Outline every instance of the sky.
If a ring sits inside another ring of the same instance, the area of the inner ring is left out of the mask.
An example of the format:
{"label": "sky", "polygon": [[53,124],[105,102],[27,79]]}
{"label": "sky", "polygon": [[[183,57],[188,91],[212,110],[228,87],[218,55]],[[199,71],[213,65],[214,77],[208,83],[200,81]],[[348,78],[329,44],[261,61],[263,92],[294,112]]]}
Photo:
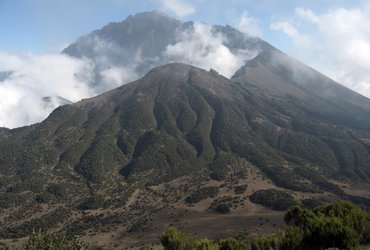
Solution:
{"label": "sky", "polygon": [[[85,83],[89,76],[80,72],[90,72],[92,66],[85,62],[61,55],[60,51],[79,37],[112,22],[122,21],[129,15],[144,11],[158,10],[183,21],[198,21],[213,24],[230,25],[250,35],[260,37],[282,51],[312,67],[344,85],[370,98],[370,0],[312,0],[308,1],[298,0],[230,0],[226,1],[208,0],[78,0],[0,0],[0,72],[15,72],[10,80],[2,80],[4,73],[0,73],[0,126],[15,127],[32,123],[46,117],[50,110],[37,108],[46,103],[33,101],[41,95],[68,96],[68,100],[75,101],[96,94]],[[17,108],[21,111],[16,114],[13,110]],[[54,98],[50,102],[57,102]],[[49,103],[50,107],[56,106]]]}

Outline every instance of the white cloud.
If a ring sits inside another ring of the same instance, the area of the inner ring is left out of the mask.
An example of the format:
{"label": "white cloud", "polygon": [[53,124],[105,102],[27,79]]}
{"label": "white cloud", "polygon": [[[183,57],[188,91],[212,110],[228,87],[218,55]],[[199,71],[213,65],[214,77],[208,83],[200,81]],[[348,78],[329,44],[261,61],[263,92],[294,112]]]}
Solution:
{"label": "white cloud", "polygon": [[294,39],[300,35],[297,29],[290,23],[286,21],[282,21],[280,22],[272,23],[271,28],[274,30],[279,30],[285,33],[289,36]]}
{"label": "white cloud", "polygon": [[161,0],[161,2],[164,8],[172,12],[176,15],[180,17],[183,17],[188,16],[194,14],[196,10],[194,6],[188,2],[187,2],[180,0]]}
{"label": "white cloud", "polygon": [[295,15],[288,20],[271,24],[272,29],[286,34],[293,40],[293,45],[288,53],[289,53],[303,61],[337,81],[357,91],[366,96],[370,97],[370,8],[352,9],[339,8],[330,10],[325,13],[319,14],[309,9],[296,8]]}
{"label": "white cloud", "polygon": [[213,68],[221,74],[227,77],[231,77],[236,70],[246,63],[244,62],[256,56],[258,51],[239,50],[234,53],[229,50],[225,45],[226,39],[222,34],[213,31],[212,25],[201,23],[194,23],[192,28],[180,34],[179,35],[178,42],[172,45],[169,45],[164,53],[164,57],[170,57],[166,60],[177,62],[175,61],[187,63],[205,69]]}
{"label": "white cloud", "polygon": [[249,15],[250,14],[246,11],[244,11],[238,24],[238,29],[243,32],[247,34],[252,36],[261,37],[262,35],[261,29],[260,29],[259,25],[258,20]]}
{"label": "white cloud", "polygon": [[319,22],[319,18],[317,16],[312,10],[300,8],[296,8],[295,11],[298,16],[303,18],[313,23],[317,23]]}
{"label": "white cloud", "polygon": [[[60,104],[58,100],[61,97],[71,101],[77,101],[82,98],[89,97],[95,94],[93,90],[87,85],[92,76],[93,65],[87,61],[74,59],[64,55],[57,55],[12,54],[0,52],[0,72],[11,72],[0,80],[0,126],[9,127],[11,128],[31,124],[46,118],[51,111]],[[47,103],[41,99],[44,97],[51,97]]]}
{"label": "white cloud", "polygon": [[133,80],[138,78],[138,76],[135,70],[128,67],[110,67],[110,68],[100,71],[100,75],[101,75],[103,79],[102,79],[105,84],[104,86],[106,91],[107,90],[112,89],[125,83],[127,83]]}
{"label": "white cloud", "polygon": [[294,40],[294,42],[301,44],[304,44],[309,42],[309,38],[303,34],[300,33],[293,23],[291,23],[288,21],[281,21],[270,24],[271,29],[277,31],[281,31],[287,35]]}

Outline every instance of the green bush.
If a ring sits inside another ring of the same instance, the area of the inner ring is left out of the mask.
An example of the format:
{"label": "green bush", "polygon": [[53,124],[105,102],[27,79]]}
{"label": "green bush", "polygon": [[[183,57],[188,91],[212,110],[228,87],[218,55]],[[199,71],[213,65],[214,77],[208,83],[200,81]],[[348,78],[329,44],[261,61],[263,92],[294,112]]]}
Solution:
{"label": "green bush", "polygon": [[170,227],[167,231],[160,236],[160,241],[163,247],[167,250],[183,250],[196,249],[197,245],[197,243],[195,237],[191,235],[183,233],[177,230],[176,228]]}
{"label": "green bush", "polygon": [[271,235],[273,236],[263,237],[259,237],[252,239],[251,244],[251,249],[254,250],[263,250],[280,249],[282,239],[281,239],[280,235]]}
{"label": "green bush", "polygon": [[245,250],[247,249],[247,245],[245,243],[234,238],[228,238],[219,241],[219,249],[222,250]]}
{"label": "green bush", "polygon": [[271,208],[275,210],[281,211],[282,210],[286,210],[296,203],[292,195],[288,194],[287,192],[274,189],[269,189],[265,190],[259,190],[253,193],[250,197],[250,199],[253,203],[260,204],[266,207]]}
{"label": "green bush", "polygon": [[247,190],[247,186],[245,185],[239,185],[241,186],[236,186],[234,190],[235,194],[242,194]]}
{"label": "green bush", "polygon": [[104,203],[104,199],[100,196],[94,196],[90,197],[77,206],[78,209],[83,210],[95,209],[103,207]]}
{"label": "green bush", "polygon": [[222,204],[218,204],[215,208],[215,212],[216,211],[220,213],[225,214],[230,212],[230,206],[224,203],[220,203]]}
{"label": "green bush", "polygon": [[88,248],[88,246],[84,243],[76,239],[71,239],[73,240],[67,239],[68,238],[64,235],[58,235],[54,233],[41,233],[41,231],[37,232],[33,231],[28,240],[24,246],[24,250],[84,250]]}
{"label": "green bush", "polygon": [[219,244],[217,244],[211,240],[207,239],[202,239],[204,240],[201,240],[198,244],[196,249],[199,250],[218,250],[220,249],[218,245]]}
{"label": "green bush", "polygon": [[186,198],[185,201],[188,203],[196,203],[207,198],[212,197],[212,198],[216,196],[218,194],[219,190],[220,189],[216,186],[212,186],[208,187],[204,187],[198,190],[191,195]]}
{"label": "green bush", "polygon": [[222,239],[218,242],[207,239],[198,240],[195,236],[178,231],[175,227],[169,227],[160,237],[160,241],[163,247],[167,250],[245,250],[249,249],[247,243],[241,240],[236,238],[232,238]]}
{"label": "green bush", "polygon": [[343,249],[351,249],[362,243],[369,243],[368,236],[370,229],[369,225],[370,225],[369,215],[364,211],[351,203],[343,201],[338,201],[325,206],[320,206],[312,210],[307,209],[297,206],[292,207],[285,215],[284,219],[288,226],[299,227],[303,235],[301,243],[302,246],[310,246],[319,249],[323,248],[336,247]]}

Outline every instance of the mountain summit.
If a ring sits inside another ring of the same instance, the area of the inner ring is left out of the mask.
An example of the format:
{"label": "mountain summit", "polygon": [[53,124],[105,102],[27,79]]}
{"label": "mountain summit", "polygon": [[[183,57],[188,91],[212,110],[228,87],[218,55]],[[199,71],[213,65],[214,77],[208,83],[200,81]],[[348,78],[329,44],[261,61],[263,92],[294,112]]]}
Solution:
{"label": "mountain summit", "polygon": [[98,30],[83,36],[63,50],[64,53],[74,57],[91,59],[95,66],[95,79],[92,85],[100,92],[109,90],[114,85],[118,86],[141,77],[151,69],[155,67],[173,62],[182,62],[197,66],[208,70],[212,68],[229,77],[248,60],[252,58],[261,50],[265,51],[272,49],[270,45],[258,38],[248,36],[229,26],[212,25],[198,22],[182,22],[159,12],[153,11],[141,13],[127,17],[123,22],[111,23]]}

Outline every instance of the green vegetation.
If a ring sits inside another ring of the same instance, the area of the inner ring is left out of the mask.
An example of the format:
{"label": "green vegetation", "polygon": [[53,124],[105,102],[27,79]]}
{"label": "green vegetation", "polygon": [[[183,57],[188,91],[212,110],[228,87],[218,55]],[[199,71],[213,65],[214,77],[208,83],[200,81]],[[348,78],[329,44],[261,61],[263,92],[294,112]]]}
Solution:
{"label": "green vegetation", "polygon": [[232,208],[236,208],[239,204],[243,202],[243,199],[239,196],[222,196],[224,197],[217,198],[210,204],[209,209],[209,210],[224,214],[230,212]]}
{"label": "green vegetation", "polygon": [[216,186],[212,186],[210,187],[204,187],[196,191],[191,195],[186,198],[185,201],[188,203],[196,203],[200,201],[210,197],[214,197],[218,194],[219,190],[220,189]]}
{"label": "green vegetation", "polygon": [[220,181],[225,180],[228,170],[229,172],[230,167],[235,165],[237,163],[235,158],[230,154],[221,151],[217,153],[215,158],[209,166],[210,171],[211,169],[210,177],[215,180]]}
{"label": "green vegetation", "polygon": [[175,228],[171,227],[160,236],[160,241],[163,247],[167,250],[243,250],[249,249],[246,243],[242,237],[222,239],[216,242],[208,239],[207,238],[203,239],[199,239],[193,235],[181,232]]}
{"label": "green vegetation", "polygon": [[104,203],[104,198],[100,196],[94,196],[90,197],[77,206],[78,209],[83,210],[95,209],[103,207]]}
{"label": "green vegetation", "polygon": [[195,236],[181,232],[176,229],[171,227],[165,232],[160,236],[160,241],[163,246],[164,246],[166,250],[182,250],[195,249],[197,248],[197,244]]}
{"label": "green vegetation", "polygon": [[288,193],[287,192],[274,189],[269,189],[265,190],[259,190],[253,193],[250,197],[250,199],[253,203],[260,204],[266,207],[271,208],[275,210],[286,210],[290,207],[297,203],[294,200],[293,196]]}
{"label": "green vegetation", "polygon": [[69,209],[61,208],[57,208],[56,210],[48,214],[46,214],[38,218],[34,218],[16,226],[0,231],[0,236],[6,238],[17,238],[24,237],[31,234],[34,230],[39,231],[45,232],[69,219],[71,212]]}
{"label": "green vegetation", "polygon": [[12,193],[0,193],[0,209],[6,208],[10,208],[10,207],[19,205],[23,203],[27,198],[26,195],[20,195]]}
{"label": "green vegetation", "polygon": [[318,138],[305,134],[295,133],[293,134],[284,134],[280,136],[277,147],[281,150],[291,155],[299,157],[320,165],[325,168],[336,169],[337,167],[337,162],[334,154],[328,146],[322,141]]}
{"label": "green vegetation", "polygon": [[354,249],[360,245],[370,243],[370,214],[364,211],[351,203],[343,201],[337,201],[331,204],[320,206],[313,209],[308,209],[298,206],[291,207],[284,216],[287,228],[269,236],[254,236],[242,234],[237,237],[218,240],[214,241],[207,239],[199,239],[193,235],[188,234],[181,232],[174,228],[170,228],[160,236],[161,243],[166,250],[192,249],[196,250],[201,249],[211,249],[219,250],[223,249],[232,250],[268,250],[272,249],[279,250],[298,250],[302,249],[306,250],[327,249],[331,248],[336,249]]}
{"label": "green vegetation", "polygon": [[88,249],[88,246],[84,243],[76,239],[69,239],[64,235],[60,235],[53,233],[42,233],[39,231],[37,232],[33,231],[24,247],[25,250],[83,250]]}
{"label": "green vegetation", "polygon": [[351,249],[361,244],[366,244],[370,243],[370,215],[358,207],[348,202],[342,201],[338,201],[334,203],[324,206],[320,206],[312,210],[307,209],[297,206],[295,206],[288,210],[284,218],[288,226],[297,228],[296,233],[297,237],[301,238],[300,245],[306,247],[310,247],[318,249],[325,248],[336,247],[342,249]]}
{"label": "green vegetation", "polygon": [[18,248],[14,246],[8,246],[4,244],[0,243],[0,250],[15,250],[19,249],[30,250],[84,250],[88,249],[88,245],[85,243],[75,238],[68,238],[65,234],[61,233],[49,232],[44,232],[38,231],[32,231],[28,238],[26,242],[22,247],[23,248]]}
{"label": "green vegetation", "polygon": [[234,190],[235,194],[242,194],[247,190],[247,186],[245,185],[239,185],[241,186],[236,186]]}

